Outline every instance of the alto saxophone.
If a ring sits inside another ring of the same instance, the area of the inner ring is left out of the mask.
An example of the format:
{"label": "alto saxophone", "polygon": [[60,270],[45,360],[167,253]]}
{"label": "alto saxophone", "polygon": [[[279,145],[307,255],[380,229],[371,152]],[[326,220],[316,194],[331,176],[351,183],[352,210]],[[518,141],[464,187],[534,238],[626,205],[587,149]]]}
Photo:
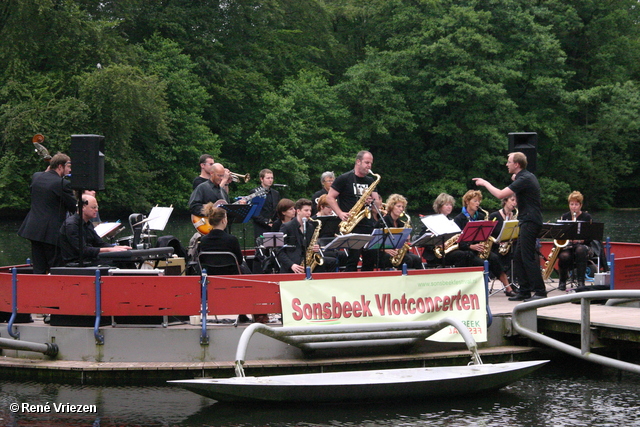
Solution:
{"label": "alto saxophone", "polygon": [[[503,256],[507,255],[510,251],[512,246],[513,240],[508,240],[510,241],[505,241],[500,243],[499,246],[499,254]],[[516,220],[518,216],[518,212],[517,208],[514,208],[515,213],[513,215],[511,219],[512,220]]]}
{"label": "alto saxophone", "polygon": [[367,189],[349,212],[349,217],[346,221],[341,221],[339,225],[339,232],[342,234],[349,234],[364,217],[371,218],[371,213],[370,209],[366,204],[367,197],[370,197],[382,177],[370,171],[370,172],[376,179]]}
{"label": "alto saxophone", "polygon": [[311,239],[308,245],[307,250],[305,257],[305,265],[313,271],[317,265],[323,265],[324,260],[320,254],[313,251],[313,247],[316,245],[322,225],[322,222],[319,220],[314,220],[309,217],[309,221],[317,222],[317,225],[315,229]]}
{"label": "alto saxophone", "polygon": [[[405,255],[410,248],[410,246],[406,241],[403,246],[398,250],[395,256],[391,257],[390,262],[394,267],[398,267],[401,263]],[[404,228],[411,228],[411,221],[409,215],[405,214],[406,220],[404,223]]]}
{"label": "alto saxophone", "polygon": [[450,252],[458,249],[458,245],[457,243],[460,236],[460,233],[455,235],[450,238],[444,243],[444,247],[442,246],[436,246],[434,249],[434,255],[440,259]]}
{"label": "alto saxophone", "polygon": [[[488,239],[479,243],[482,245],[482,249],[478,253],[479,257],[484,260],[488,259],[491,252],[492,247],[496,240],[496,239],[490,235]],[[489,213],[485,209],[479,208],[485,215],[484,219],[488,221]],[[495,217],[494,220],[495,222]]]}

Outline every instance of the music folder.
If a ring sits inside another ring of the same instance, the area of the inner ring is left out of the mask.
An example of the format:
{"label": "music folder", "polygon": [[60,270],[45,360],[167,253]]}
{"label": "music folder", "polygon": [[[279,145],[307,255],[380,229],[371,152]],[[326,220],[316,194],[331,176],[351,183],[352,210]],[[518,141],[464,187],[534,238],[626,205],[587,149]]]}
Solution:
{"label": "music folder", "polygon": [[343,248],[349,250],[360,250],[372,239],[372,235],[366,234],[359,234],[353,233],[335,237],[329,244],[322,248],[324,250],[335,250]]}
{"label": "music folder", "polygon": [[444,214],[437,214],[433,215],[429,215],[421,218],[421,221],[429,231],[416,238],[411,244],[411,246],[420,247],[443,245],[446,240],[461,232],[461,230],[453,220],[449,220]]}
{"label": "music folder", "polygon": [[118,233],[124,229],[124,226],[119,222],[103,222],[93,227],[95,231],[99,237],[104,238],[111,238],[118,234]]}
{"label": "music folder", "polygon": [[519,234],[519,224],[517,220],[509,220],[503,222],[502,228],[499,234],[496,239],[496,241],[501,242],[514,240],[518,238]]}

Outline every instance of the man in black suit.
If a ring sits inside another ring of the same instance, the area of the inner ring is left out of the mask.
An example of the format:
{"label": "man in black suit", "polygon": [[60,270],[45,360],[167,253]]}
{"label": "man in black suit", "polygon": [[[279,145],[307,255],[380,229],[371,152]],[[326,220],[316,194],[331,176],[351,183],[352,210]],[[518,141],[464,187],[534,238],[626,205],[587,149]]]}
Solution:
{"label": "man in black suit", "polygon": [[[316,223],[309,220],[311,216],[312,204],[311,200],[307,199],[300,199],[295,203],[296,216],[293,220],[283,225],[280,230],[286,234],[285,245],[277,254],[277,258],[281,266],[280,273],[304,273],[306,268],[305,261],[306,254],[315,230]],[[331,272],[336,270],[338,264],[336,258],[330,257],[322,257],[324,263],[318,266],[314,271],[320,271]],[[317,243],[313,246],[312,250],[317,253],[319,252],[319,247]]]}
{"label": "man in black suit", "polygon": [[51,160],[49,168],[44,172],[37,172],[32,176],[31,191],[31,208],[18,231],[18,235],[31,241],[33,274],[45,274],[49,272],[50,268],[61,264],[61,252],[59,248],[59,230],[68,212],[73,213],[76,209],[76,201],[69,182],[63,178],[71,172],[71,162],[69,156],[58,152]]}
{"label": "man in black suit", "polygon": [[261,185],[250,192],[254,193],[262,189],[265,191],[266,197],[260,213],[252,218],[254,225],[254,238],[259,238],[263,233],[272,231],[272,224],[277,218],[276,208],[280,199],[280,195],[278,191],[273,189],[274,175],[270,169],[262,169],[259,174]]}

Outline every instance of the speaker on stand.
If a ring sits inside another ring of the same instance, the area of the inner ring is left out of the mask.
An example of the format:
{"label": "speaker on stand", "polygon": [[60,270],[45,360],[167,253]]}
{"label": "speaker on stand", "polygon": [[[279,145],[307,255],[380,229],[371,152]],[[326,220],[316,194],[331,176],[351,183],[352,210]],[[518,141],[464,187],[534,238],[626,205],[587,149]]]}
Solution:
{"label": "speaker on stand", "polygon": [[70,153],[72,170],[71,175],[71,188],[78,190],[95,190],[97,191],[105,189],[104,172],[104,162],[105,158],[104,151],[104,136],[98,135],[71,135],[71,149]]}
{"label": "speaker on stand", "polygon": [[535,174],[537,167],[537,142],[538,140],[536,132],[515,132],[508,134],[508,141],[509,143],[508,147],[509,153],[516,152],[521,152],[525,154],[527,158],[527,164],[528,162],[527,170]]}

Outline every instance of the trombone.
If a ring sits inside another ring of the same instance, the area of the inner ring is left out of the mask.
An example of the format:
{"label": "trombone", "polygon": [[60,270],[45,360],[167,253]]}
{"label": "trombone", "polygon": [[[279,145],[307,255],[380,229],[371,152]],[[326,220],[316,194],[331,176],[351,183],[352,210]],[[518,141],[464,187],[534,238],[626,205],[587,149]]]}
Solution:
{"label": "trombone", "polygon": [[247,183],[250,179],[250,174],[248,173],[244,175],[236,173],[230,172],[231,177],[233,182],[238,182],[242,180],[243,182]]}

